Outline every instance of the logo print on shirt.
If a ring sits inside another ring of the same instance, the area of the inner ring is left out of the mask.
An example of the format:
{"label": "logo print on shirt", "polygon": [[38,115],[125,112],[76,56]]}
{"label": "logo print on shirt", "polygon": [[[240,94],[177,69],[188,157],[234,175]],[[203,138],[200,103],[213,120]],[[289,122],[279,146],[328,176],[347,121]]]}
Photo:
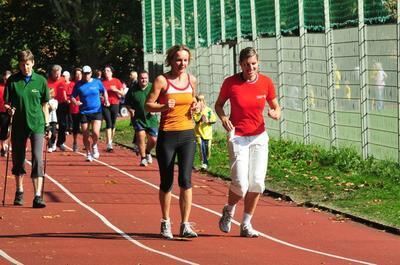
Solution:
{"label": "logo print on shirt", "polygon": [[31,93],[39,93],[39,90],[35,89],[30,90],[33,92]]}
{"label": "logo print on shirt", "polygon": [[258,95],[257,94],[256,99],[266,99],[266,95],[265,94],[263,95]]}

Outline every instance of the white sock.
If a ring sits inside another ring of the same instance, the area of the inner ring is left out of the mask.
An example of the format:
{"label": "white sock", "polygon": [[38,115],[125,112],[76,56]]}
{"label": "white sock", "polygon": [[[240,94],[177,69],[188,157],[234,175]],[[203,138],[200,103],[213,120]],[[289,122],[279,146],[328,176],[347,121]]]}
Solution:
{"label": "white sock", "polygon": [[253,216],[247,213],[244,213],[243,216],[242,224],[245,225],[246,225],[250,224],[252,217]]}
{"label": "white sock", "polygon": [[231,205],[227,204],[226,207],[228,211],[231,215],[232,216],[234,216],[235,212],[236,205]]}
{"label": "white sock", "polygon": [[42,197],[41,196],[41,192],[39,191],[37,191],[35,195],[36,196]]}
{"label": "white sock", "polygon": [[18,187],[17,190],[17,192],[24,192],[23,188],[22,187]]}

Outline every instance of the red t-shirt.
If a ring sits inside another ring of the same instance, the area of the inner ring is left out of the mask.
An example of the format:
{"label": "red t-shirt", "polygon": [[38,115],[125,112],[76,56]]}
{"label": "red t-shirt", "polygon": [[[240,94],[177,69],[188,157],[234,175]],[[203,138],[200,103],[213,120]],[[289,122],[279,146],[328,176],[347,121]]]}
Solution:
{"label": "red t-shirt", "polygon": [[265,75],[259,74],[256,80],[252,82],[244,81],[240,74],[236,74],[225,79],[222,85],[219,96],[219,100],[225,101],[229,99],[230,100],[231,110],[230,119],[235,129],[235,135],[244,136],[251,136],[260,134],[265,131],[265,126],[263,114],[266,102],[272,100],[276,97],[275,90],[272,80]]}
{"label": "red t-shirt", "polygon": [[54,90],[54,96],[57,100],[59,104],[63,102],[64,102],[64,97],[63,99],[62,91],[65,90],[65,82],[64,78],[60,78],[57,80],[52,80],[50,77],[47,81],[47,84],[49,88]]}
{"label": "red t-shirt", "polygon": [[4,97],[3,99],[4,95],[5,85],[6,84],[0,83],[0,112],[6,112],[6,110],[4,106],[5,102],[4,101]]}
{"label": "red t-shirt", "polygon": [[122,90],[123,88],[122,84],[120,80],[116,78],[112,78],[111,80],[102,80],[103,85],[106,89],[108,94],[109,103],[112,105],[117,104],[119,104],[120,100],[120,98],[116,92],[111,91],[111,86],[115,86],[117,89]]}

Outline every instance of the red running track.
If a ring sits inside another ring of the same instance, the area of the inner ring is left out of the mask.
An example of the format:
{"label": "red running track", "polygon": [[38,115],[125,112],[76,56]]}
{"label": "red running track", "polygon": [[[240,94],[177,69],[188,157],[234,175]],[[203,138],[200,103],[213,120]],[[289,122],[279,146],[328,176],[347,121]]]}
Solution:
{"label": "red running track", "polygon": [[[400,238],[348,220],[339,223],[333,215],[296,206],[295,204],[264,197],[260,200],[252,225],[263,234],[259,239],[240,238],[237,222],[230,234],[221,233],[218,228],[219,214],[227,198],[228,183],[206,175],[193,173],[193,207],[190,219],[196,223],[195,229],[199,234],[199,238],[189,240],[176,238],[170,242],[159,237],[160,211],[158,200],[158,190],[159,177],[156,161],[148,167],[138,167],[139,159],[130,150],[116,147],[114,153],[105,153],[105,145],[100,145],[101,156],[98,161],[86,162],[83,153],[63,152],[58,151],[47,155],[47,179],[45,189],[46,209],[32,209],[32,186],[28,177],[25,181],[25,206],[17,207],[12,205],[15,188],[14,179],[9,176],[5,208],[0,206],[0,264],[211,264],[262,264],[285,265],[340,264],[400,264]],[[174,235],[178,235],[180,218],[178,199],[174,198],[171,213]],[[5,158],[0,158],[0,176],[4,176]],[[240,203],[235,215],[240,221],[243,208]],[[0,191],[3,195],[3,177]],[[179,192],[175,184],[174,195]]]}

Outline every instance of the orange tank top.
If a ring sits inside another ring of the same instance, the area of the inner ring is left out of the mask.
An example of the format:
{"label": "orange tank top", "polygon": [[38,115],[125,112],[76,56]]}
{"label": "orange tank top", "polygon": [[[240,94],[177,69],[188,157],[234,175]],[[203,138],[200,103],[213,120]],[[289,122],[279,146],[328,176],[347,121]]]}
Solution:
{"label": "orange tank top", "polygon": [[167,131],[182,131],[192,129],[194,128],[194,124],[191,113],[190,109],[193,101],[193,88],[190,82],[190,77],[188,74],[188,84],[183,88],[179,88],[175,86],[165,77],[167,82],[167,89],[160,93],[159,100],[159,104],[168,104],[168,99],[175,99],[175,107],[161,113],[160,130]]}

